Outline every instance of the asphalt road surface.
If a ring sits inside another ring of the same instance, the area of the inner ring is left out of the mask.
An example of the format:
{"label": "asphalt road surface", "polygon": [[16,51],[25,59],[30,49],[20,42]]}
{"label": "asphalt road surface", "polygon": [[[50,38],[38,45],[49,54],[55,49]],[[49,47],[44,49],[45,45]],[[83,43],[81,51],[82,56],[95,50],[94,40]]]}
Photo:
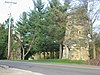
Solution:
{"label": "asphalt road surface", "polygon": [[46,63],[41,63],[27,62],[12,61],[2,60],[0,60],[0,65],[4,65],[8,66],[12,68],[16,68],[30,71],[35,72],[41,73],[45,75],[100,75],[100,66],[96,66],[84,65],[76,65],[72,64],[74,65],[69,64],[71,65],[67,64],[60,64]]}

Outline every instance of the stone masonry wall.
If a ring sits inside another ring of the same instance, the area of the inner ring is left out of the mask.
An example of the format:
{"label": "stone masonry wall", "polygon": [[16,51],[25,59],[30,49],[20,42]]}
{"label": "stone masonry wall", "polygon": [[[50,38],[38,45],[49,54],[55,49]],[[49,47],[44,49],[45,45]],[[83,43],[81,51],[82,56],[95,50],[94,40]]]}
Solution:
{"label": "stone masonry wall", "polygon": [[82,22],[77,19],[73,19],[73,15],[69,15],[71,16],[68,16],[68,23],[66,25],[66,29],[65,36],[63,44],[64,45],[63,52],[63,59],[67,59],[66,58],[73,60],[88,60],[89,58],[89,51],[88,48],[89,50],[88,38],[86,33],[86,29],[85,26],[87,26],[82,23],[80,23]]}

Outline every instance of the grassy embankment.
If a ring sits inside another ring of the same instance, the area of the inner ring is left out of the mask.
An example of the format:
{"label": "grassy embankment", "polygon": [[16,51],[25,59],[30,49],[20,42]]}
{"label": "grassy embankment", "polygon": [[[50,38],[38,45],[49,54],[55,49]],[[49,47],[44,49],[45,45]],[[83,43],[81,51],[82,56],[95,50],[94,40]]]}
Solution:
{"label": "grassy embankment", "polygon": [[81,60],[75,60],[63,59],[43,59],[45,60],[42,59],[40,60],[22,60],[20,61],[27,62],[34,62],[47,63],[56,63],[69,64],[86,64],[86,62]]}

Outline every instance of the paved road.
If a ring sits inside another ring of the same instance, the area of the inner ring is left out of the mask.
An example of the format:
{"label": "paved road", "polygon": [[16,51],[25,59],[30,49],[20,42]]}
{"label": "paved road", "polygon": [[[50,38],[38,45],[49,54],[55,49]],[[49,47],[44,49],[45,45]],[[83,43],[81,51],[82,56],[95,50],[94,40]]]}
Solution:
{"label": "paved road", "polygon": [[9,66],[13,68],[16,68],[20,69],[27,70],[35,72],[41,73],[45,75],[100,75],[100,66],[94,66],[80,65],[71,65],[65,64],[67,65],[61,64],[54,64],[40,63],[36,63],[30,62],[32,63],[27,62],[9,61],[5,60],[5,61],[0,60],[0,65],[5,65]]}
{"label": "paved road", "polygon": [[4,65],[0,65],[0,75],[45,75],[43,74],[34,72],[25,70],[13,68],[9,68],[9,67]]}

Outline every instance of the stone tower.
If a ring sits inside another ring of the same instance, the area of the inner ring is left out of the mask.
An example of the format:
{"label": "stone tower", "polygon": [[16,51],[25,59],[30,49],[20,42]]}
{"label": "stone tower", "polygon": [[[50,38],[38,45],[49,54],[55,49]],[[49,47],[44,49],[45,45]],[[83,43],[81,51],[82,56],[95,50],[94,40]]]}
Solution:
{"label": "stone tower", "polygon": [[85,20],[81,20],[80,16],[76,16],[79,14],[75,15],[71,14],[72,15],[68,16],[67,22],[68,21],[66,25],[66,29],[63,45],[64,45],[63,50],[63,59],[67,59],[65,58],[69,59],[74,60],[88,60],[89,58],[89,49],[88,38],[87,34],[88,35],[87,33],[88,27],[86,27],[87,25],[87,21]]}

